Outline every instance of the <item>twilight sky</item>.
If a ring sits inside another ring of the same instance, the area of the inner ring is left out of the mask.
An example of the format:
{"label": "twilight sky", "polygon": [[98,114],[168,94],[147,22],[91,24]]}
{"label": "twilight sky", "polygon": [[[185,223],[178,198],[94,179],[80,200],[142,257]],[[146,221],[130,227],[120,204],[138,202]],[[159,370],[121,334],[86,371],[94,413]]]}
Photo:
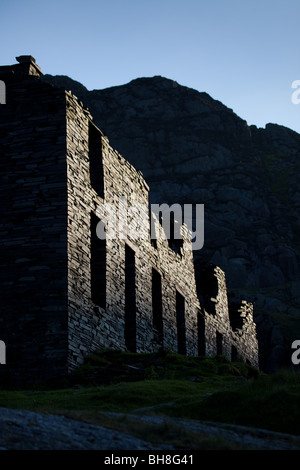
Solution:
{"label": "twilight sky", "polygon": [[104,0],[1,0],[0,7],[1,28],[0,37],[1,66],[16,63],[15,57],[19,55],[33,55],[44,72],[56,75],[66,75],[80,82],[89,89],[101,89],[126,83],[136,78],[160,75],[197,90],[206,92],[230,108],[249,123],[263,128],[268,121],[289,127],[300,133],[300,104],[292,104],[293,82],[300,79],[300,0]]}

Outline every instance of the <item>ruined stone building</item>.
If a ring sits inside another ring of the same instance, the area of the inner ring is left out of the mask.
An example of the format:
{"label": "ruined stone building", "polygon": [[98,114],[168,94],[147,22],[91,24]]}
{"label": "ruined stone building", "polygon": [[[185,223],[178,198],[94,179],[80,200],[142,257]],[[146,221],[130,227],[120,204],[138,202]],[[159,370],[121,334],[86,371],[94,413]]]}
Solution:
{"label": "ruined stone building", "polygon": [[[107,204],[117,208],[117,216],[121,221],[129,215],[120,203],[120,196],[129,204],[149,208],[148,196],[149,188],[142,175],[109,145],[108,139],[94,124],[89,112],[75,96],[39,79],[42,72],[31,56],[20,56],[16,65],[0,67],[0,79],[6,84],[6,104],[0,105],[1,203],[0,239],[1,253],[1,289],[0,340],[6,344],[6,363],[0,366],[1,380],[31,382],[62,377],[82,362],[89,352],[105,348],[111,348],[141,352],[155,351],[161,347],[189,355],[210,355],[223,354],[233,359],[240,358],[258,367],[258,348],[252,305],[243,300],[241,306],[229,310],[224,272],[218,267],[202,264],[195,268],[190,237],[182,226],[183,240],[165,240],[160,224],[160,238],[151,241],[149,224],[142,240],[122,236],[99,238],[96,232],[100,219],[105,224],[105,213],[99,209]],[[146,212],[136,217],[149,217]]]}

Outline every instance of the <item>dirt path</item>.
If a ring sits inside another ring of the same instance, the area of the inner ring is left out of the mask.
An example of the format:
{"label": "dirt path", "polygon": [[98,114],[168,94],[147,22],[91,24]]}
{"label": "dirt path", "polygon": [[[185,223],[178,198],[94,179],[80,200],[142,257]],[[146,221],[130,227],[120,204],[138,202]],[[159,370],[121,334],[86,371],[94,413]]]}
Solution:
{"label": "dirt path", "polygon": [[170,418],[132,414],[125,415],[131,419],[135,419],[154,424],[171,423],[179,427],[183,427],[192,432],[209,436],[215,436],[240,445],[246,449],[269,450],[300,450],[300,436],[296,436],[243,426],[234,425],[222,423],[203,422],[188,420],[184,420],[177,418]]}
{"label": "dirt path", "polygon": [[108,429],[104,427],[93,425],[78,421],[58,415],[45,414],[22,410],[16,410],[0,408],[0,450],[115,450],[119,449],[126,450],[150,450],[154,447],[148,443],[129,435]]}
{"label": "dirt path", "polygon": [[[0,450],[140,450],[172,450],[171,446],[158,447],[128,434],[123,433],[101,426],[90,424],[63,416],[38,413],[29,411],[0,408]],[[166,422],[175,426],[184,427],[193,433],[197,433],[207,436],[216,436],[241,445],[246,449],[289,450],[300,450],[300,437],[240,426],[184,420],[173,418],[168,418],[135,414],[105,413],[111,417],[119,418],[125,416],[130,419],[139,420],[150,425],[162,424]]]}

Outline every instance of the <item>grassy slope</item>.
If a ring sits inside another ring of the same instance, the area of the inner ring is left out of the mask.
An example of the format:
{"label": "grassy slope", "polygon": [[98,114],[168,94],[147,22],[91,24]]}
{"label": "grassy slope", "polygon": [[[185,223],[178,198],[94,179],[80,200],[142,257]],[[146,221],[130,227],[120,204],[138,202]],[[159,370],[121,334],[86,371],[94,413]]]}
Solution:
{"label": "grassy slope", "polygon": [[300,409],[299,405],[300,387],[300,375],[294,371],[283,371],[271,376],[259,373],[252,367],[242,363],[230,363],[222,356],[217,358],[187,357],[171,353],[166,354],[135,354],[105,351],[88,358],[86,365],[77,370],[64,387],[48,389],[22,390],[0,390],[0,406],[27,409],[52,413],[63,413],[97,423],[99,422],[99,414],[104,411],[129,412],[142,408],[153,407],[146,410],[146,414],[155,413],[162,415],[246,425],[293,434],[300,435]]}

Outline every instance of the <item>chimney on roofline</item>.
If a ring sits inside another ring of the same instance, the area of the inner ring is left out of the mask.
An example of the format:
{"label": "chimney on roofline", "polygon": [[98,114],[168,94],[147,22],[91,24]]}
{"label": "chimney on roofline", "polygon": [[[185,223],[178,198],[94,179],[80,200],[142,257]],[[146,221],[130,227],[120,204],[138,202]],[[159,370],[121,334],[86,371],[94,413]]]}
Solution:
{"label": "chimney on roofline", "polygon": [[36,61],[34,57],[30,55],[22,55],[18,57],[16,57],[17,62],[19,62],[19,64],[17,67],[20,72],[25,74],[32,75],[41,76],[42,72],[41,68],[36,64]]}

